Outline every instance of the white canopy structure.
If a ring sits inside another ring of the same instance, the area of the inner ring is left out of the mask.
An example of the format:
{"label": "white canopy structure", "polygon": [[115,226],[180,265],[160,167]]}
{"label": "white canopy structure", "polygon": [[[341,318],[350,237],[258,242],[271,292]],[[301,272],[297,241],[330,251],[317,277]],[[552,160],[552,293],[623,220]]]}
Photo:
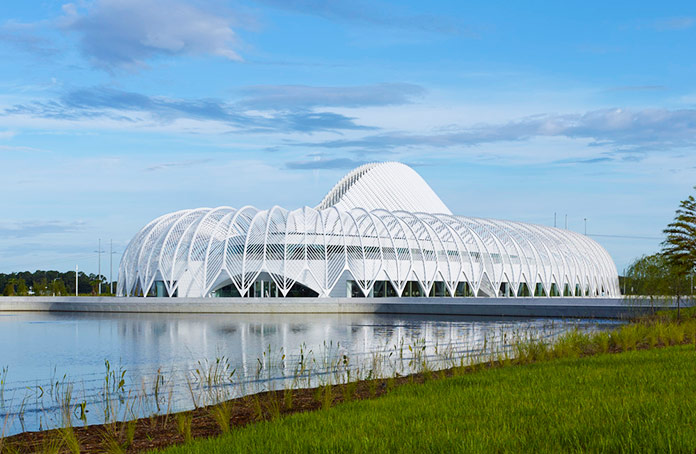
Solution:
{"label": "white canopy structure", "polygon": [[180,296],[197,297],[228,296],[285,297],[294,296],[343,297],[420,296],[497,297],[552,296],[620,297],[616,267],[607,251],[587,236],[566,230],[517,222],[454,216],[429,186],[414,170],[403,164],[389,162],[365,165],[353,170],[336,185],[316,208],[306,207],[291,211],[279,207],[263,210],[248,206],[239,209],[225,207],[184,210],[161,216],[144,227],[130,242],[120,264],[117,294],[124,296]]}

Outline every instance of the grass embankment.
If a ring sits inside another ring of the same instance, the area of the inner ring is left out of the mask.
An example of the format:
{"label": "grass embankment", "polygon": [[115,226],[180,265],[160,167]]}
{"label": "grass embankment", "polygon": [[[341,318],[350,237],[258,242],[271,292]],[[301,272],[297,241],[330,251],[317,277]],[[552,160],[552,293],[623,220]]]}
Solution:
{"label": "grass embankment", "polygon": [[692,345],[535,363],[517,367],[485,369],[472,374],[432,381],[422,385],[404,385],[380,399],[347,403],[328,410],[293,415],[278,421],[255,424],[236,431],[229,435],[174,447],[161,452],[169,454],[183,453],[347,452],[566,452],[570,451],[637,452],[693,452],[696,447],[696,353]]}
{"label": "grass embankment", "polygon": [[[177,446],[159,452],[170,454],[186,453],[283,452],[486,452],[494,451],[561,452],[693,452],[696,448],[696,351],[693,344],[696,338],[696,320],[681,323],[652,321],[625,326],[613,332],[590,335],[571,333],[554,346],[533,342],[520,346],[520,365],[516,367],[482,367],[473,373],[464,373],[424,383],[400,386],[379,399],[345,403],[329,409],[293,415],[279,420],[250,425],[227,435]],[[657,349],[651,348],[684,342],[691,344]],[[606,354],[613,351],[624,351],[620,354]]]}

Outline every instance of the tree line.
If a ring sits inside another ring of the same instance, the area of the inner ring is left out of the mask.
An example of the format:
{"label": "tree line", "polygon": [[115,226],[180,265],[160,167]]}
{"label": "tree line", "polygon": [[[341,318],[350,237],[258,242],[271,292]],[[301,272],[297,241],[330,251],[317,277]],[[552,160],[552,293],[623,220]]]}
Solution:
{"label": "tree line", "polygon": [[[75,295],[75,271],[63,272],[52,270],[37,270],[33,272],[28,271],[5,274],[0,272],[0,287],[3,296],[64,296]],[[105,277],[90,273],[78,272],[78,294],[85,295],[97,295],[100,280],[102,284],[101,295],[110,295],[109,284]],[[116,287],[115,280],[113,284],[114,292]]]}

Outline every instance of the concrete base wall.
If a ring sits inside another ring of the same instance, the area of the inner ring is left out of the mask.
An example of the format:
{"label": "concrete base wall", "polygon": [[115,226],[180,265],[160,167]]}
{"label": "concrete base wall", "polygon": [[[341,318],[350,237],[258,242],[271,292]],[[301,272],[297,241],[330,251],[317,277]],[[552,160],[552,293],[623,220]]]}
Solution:
{"label": "concrete base wall", "polygon": [[[618,298],[526,298],[522,299],[504,298],[376,298],[289,298],[285,299],[269,298],[134,298],[112,297],[0,297],[0,312],[37,311],[81,312],[187,313],[370,313],[489,316],[558,317],[627,318],[653,312],[647,300],[626,300]],[[663,305],[658,308],[677,308],[674,304]]]}

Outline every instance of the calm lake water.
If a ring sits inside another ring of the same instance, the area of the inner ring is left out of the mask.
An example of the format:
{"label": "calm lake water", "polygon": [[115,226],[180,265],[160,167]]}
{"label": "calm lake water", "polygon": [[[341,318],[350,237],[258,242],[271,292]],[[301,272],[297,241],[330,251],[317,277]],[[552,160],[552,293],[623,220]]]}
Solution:
{"label": "calm lake water", "polygon": [[[347,369],[352,369],[352,376],[388,375],[416,370],[425,359],[432,368],[450,366],[460,358],[474,359],[484,351],[503,351],[517,339],[532,335],[550,340],[571,328],[586,331],[612,328],[617,322],[612,321],[385,315],[333,314],[87,314],[65,313],[0,313],[0,406],[0,432],[5,425],[5,435],[60,425],[60,403],[69,390],[71,418],[78,424],[103,422],[105,402],[113,400],[108,409],[115,418],[186,409],[209,402],[211,388],[203,386],[209,372],[217,363],[218,377],[228,377],[225,397],[285,386],[314,386],[328,381],[341,382]],[[128,400],[138,394],[138,406],[128,406]],[[82,414],[75,405],[83,401],[88,412]],[[215,387],[216,396],[221,396],[220,387]],[[104,379],[108,373],[112,378],[108,384]],[[199,394],[192,398],[192,388]]]}

